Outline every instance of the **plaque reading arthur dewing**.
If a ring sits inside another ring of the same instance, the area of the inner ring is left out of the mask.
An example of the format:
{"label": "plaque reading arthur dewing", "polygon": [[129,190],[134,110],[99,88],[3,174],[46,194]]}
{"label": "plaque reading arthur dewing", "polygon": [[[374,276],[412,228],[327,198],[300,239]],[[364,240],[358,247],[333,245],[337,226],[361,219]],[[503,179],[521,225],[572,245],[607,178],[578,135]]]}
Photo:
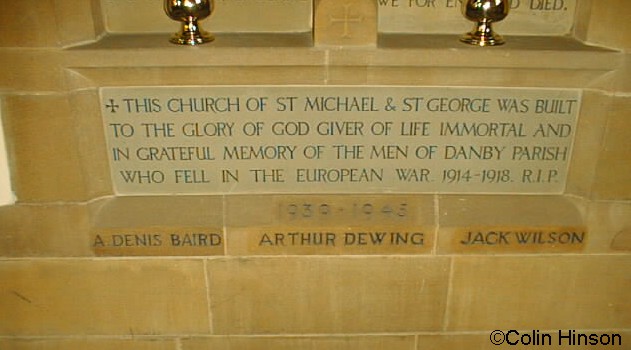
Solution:
{"label": "plaque reading arthur dewing", "polygon": [[352,86],[175,86],[171,87],[117,87],[101,89],[101,104],[112,178],[117,194],[150,194],[197,193],[201,194],[256,193],[560,193],[564,191],[581,98],[579,89],[448,87]]}

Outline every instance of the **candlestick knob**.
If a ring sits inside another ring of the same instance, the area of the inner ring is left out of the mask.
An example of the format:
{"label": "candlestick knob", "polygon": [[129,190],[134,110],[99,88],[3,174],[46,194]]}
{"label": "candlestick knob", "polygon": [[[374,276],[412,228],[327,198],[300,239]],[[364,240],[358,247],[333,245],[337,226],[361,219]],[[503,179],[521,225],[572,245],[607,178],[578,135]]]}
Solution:
{"label": "candlestick knob", "polygon": [[211,34],[202,30],[199,25],[198,21],[210,16],[214,9],[214,0],[164,0],[164,10],[168,17],[174,20],[182,22],[182,26],[180,31],[176,33],[170,38],[170,42],[181,45],[188,45],[192,46],[214,41],[214,36]]}
{"label": "candlestick knob", "polygon": [[460,40],[469,44],[481,46],[492,46],[505,44],[505,42],[501,35],[494,32],[492,28],[492,23],[501,21],[508,15],[510,7],[510,0],[463,0],[462,5],[462,12],[465,18],[476,23],[472,31],[462,36]]}

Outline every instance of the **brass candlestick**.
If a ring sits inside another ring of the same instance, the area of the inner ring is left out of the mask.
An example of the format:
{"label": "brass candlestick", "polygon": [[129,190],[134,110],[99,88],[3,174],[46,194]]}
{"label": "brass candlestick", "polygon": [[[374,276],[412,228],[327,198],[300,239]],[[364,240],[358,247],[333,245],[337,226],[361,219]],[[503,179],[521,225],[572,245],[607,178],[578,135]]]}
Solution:
{"label": "brass candlestick", "polygon": [[210,16],[214,9],[214,0],[164,0],[164,11],[171,19],[182,22],[182,26],[180,31],[176,33],[170,38],[170,42],[181,45],[188,45],[192,46],[214,41],[214,36],[211,34],[202,30],[198,25],[198,21]]}
{"label": "brass candlestick", "polygon": [[462,5],[462,12],[465,18],[476,23],[473,30],[461,37],[461,41],[469,44],[481,46],[490,46],[501,45],[505,43],[504,39],[498,34],[493,31],[492,27],[492,23],[501,21],[508,15],[510,7],[510,0],[463,0]]}

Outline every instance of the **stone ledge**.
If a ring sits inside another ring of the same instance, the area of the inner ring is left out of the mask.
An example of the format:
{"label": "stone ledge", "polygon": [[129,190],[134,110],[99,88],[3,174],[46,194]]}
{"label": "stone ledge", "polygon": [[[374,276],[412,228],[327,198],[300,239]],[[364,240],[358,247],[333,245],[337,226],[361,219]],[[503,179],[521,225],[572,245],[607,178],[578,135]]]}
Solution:
{"label": "stone ledge", "polygon": [[154,85],[206,85],[247,84],[255,81],[261,84],[348,84],[437,85],[539,86],[588,87],[611,89],[611,84],[606,76],[609,72],[623,69],[626,61],[624,53],[600,47],[590,46],[572,38],[552,37],[510,37],[507,46],[490,48],[470,47],[459,42],[457,35],[380,35],[380,46],[322,47],[313,46],[312,33],[292,34],[218,34],[216,42],[197,47],[178,47],[169,43],[167,33],[137,35],[125,34],[107,35],[95,42],[63,49],[53,48],[0,48],[0,64],[14,68],[0,73],[0,89],[6,89],[9,93],[38,92],[56,92],[105,86]]}
{"label": "stone ledge", "polygon": [[[132,66],[136,67],[163,66],[271,66],[303,65],[408,66],[509,68],[522,69],[540,68],[571,70],[577,69],[600,70],[614,70],[624,62],[622,53],[611,49],[588,45],[574,38],[562,37],[539,37],[515,36],[507,38],[507,44],[501,47],[485,48],[474,47],[459,43],[457,35],[380,34],[377,47],[367,46],[314,46],[311,33],[294,34],[219,34],[214,42],[196,47],[178,47],[168,42],[167,34],[124,34],[106,35],[97,42],[65,49],[72,67],[97,67]],[[108,59],[102,62],[99,56],[105,50]],[[278,59],[288,53],[289,59]],[[124,59],[119,60],[118,54],[124,54]],[[130,57],[128,50],[133,50],[134,55]],[[327,51],[331,59],[323,56]]]}

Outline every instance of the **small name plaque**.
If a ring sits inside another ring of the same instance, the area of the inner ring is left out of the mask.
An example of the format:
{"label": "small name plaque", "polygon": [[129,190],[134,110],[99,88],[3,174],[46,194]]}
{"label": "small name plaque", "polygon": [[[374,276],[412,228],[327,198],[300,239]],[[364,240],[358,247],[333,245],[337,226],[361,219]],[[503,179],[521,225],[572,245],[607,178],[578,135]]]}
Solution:
{"label": "small name plaque", "polygon": [[242,230],[244,232],[234,232],[238,236],[243,236],[242,241],[235,244],[235,250],[237,254],[250,255],[360,255],[383,254],[427,254],[431,252],[433,245],[433,228],[408,226],[402,227],[384,227],[376,225],[369,227],[334,227],[324,228],[320,227],[298,228],[275,228]]}
{"label": "small name plaque", "polygon": [[95,255],[100,256],[207,256],[224,254],[224,237],[221,228],[195,227],[140,227],[138,228],[111,228],[95,229],[91,242]]}
{"label": "small name plaque", "polygon": [[127,87],[101,88],[101,106],[112,178],[117,194],[260,193],[563,193],[581,101],[581,91],[572,89],[386,86],[175,86],[171,87]]}
{"label": "small name plaque", "polygon": [[439,249],[443,253],[497,253],[561,253],[580,252],[585,248],[588,238],[588,231],[584,226],[494,226],[479,227],[451,228],[443,229],[440,233],[441,237],[445,237],[444,242]]}

